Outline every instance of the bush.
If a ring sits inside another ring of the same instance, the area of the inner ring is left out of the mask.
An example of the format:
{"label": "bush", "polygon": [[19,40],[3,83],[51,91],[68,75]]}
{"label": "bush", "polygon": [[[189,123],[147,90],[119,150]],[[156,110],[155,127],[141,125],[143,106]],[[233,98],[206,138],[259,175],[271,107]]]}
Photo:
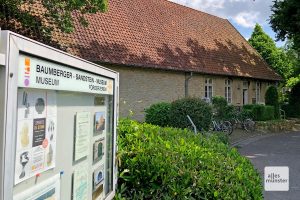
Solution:
{"label": "bush", "polygon": [[276,119],[279,119],[280,118],[279,103],[279,97],[277,89],[275,86],[269,86],[267,89],[266,93],[265,94],[265,104],[267,105],[274,106],[274,113],[275,111],[274,115]]}
{"label": "bush", "polygon": [[145,121],[148,123],[155,125],[162,126],[168,126],[170,123],[170,109],[171,105],[170,103],[162,102],[163,103],[159,103],[151,105],[149,108],[145,109],[145,113],[146,113],[145,117]]}
{"label": "bush", "polygon": [[239,116],[240,118],[240,119],[244,120],[248,118],[254,119],[253,115],[252,110],[248,109],[242,109],[242,110]]}
{"label": "bush", "polygon": [[170,125],[174,127],[181,128],[186,128],[190,126],[191,125],[189,121],[188,120],[187,115],[189,115],[198,129],[203,129],[207,130],[208,129],[211,122],[212,112],[212,110],[209,104],[198,98],[193,98],[189,97],[191,98],[185,98],[177,100],[171,103],[170,116]]}
{"label": "bush", "polygon": [[[260,121],[273,120],[274,118],[274,107],[272,106],[267,106],[258,104],[254,104],[252,107],[251,112],[254,120],[256,121]],[[251,110],[249,109],[244,109],[247,110]]]}
{"label": "bush", "polygon": [[214,117],[219,120],[227,120],[232,119],[232,118],[234,114],[234,106],[228,104],[225,98],[221,96],[215,96],[212,98],[212,102],[213,108],[216,112],[216,115]]}
{"label": "bush", "polygon": [[256,104],[245,104],[247,105],[243,105],[243,109],[250,110],[252,110],[254,106],[255,108]]}
{"label": "bush", "polygon": [[263,199],[262,192],[261,179],[258,173],[254,168],[249,160],[239,155],[238,151],[220,142],[218,137],[214,136],[208,139],[184,129],[179,129],[167,127],[165,128],[147,124],[140,124],[137,122],[126,119],[119,122],[118,131],[119,159],[118,198],[135,199],[172,199],[176,200],[189,199]]}
{"label": "bush", "polygon": [[300,117],[300,82],[293,87],[289,96],[289,104],[282,107],[285,110],[288,117]]}

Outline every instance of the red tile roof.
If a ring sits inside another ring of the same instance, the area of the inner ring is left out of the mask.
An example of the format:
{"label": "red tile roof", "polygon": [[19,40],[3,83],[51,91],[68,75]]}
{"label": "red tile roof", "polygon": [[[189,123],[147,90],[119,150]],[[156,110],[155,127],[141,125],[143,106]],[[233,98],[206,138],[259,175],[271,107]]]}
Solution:
{"label": "red tile roof", "polygon": [[164,0],[110,0],[109,11],[105,13],[86,15],[89,22],[89,27],[84,27],[79,24],[76,14],[74,16],[76,26],[75,31],[71,34],[63,34],[59,32],[54,33],[53,38],[67,47],[67,51],[91,61],[118,64],[124,64],[128,66],[137,66],[147,68],[167,69],[174,70],[198,72],[208,74],[212,74],[247,77],[270,80],[279,80],[282,78],[273,71],[230,23],[228,20],[221,18]]}

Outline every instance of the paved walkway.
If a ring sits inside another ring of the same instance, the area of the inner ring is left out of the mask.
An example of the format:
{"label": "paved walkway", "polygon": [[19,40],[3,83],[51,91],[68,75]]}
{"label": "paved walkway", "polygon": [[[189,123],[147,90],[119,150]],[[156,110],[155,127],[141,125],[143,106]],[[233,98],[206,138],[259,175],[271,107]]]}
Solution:
{"label": "paved walkway", "polygon": [[300,132],[291,132],[289,133],[275,134],[259,135],[241,141],[235,144],[242,155],[248,157],[258,170],[263,178],[264,170],[264,166],[288,166],[290,175],[290,190],[287,192],[264,192],[264,196],[266,200],[300,200]]}

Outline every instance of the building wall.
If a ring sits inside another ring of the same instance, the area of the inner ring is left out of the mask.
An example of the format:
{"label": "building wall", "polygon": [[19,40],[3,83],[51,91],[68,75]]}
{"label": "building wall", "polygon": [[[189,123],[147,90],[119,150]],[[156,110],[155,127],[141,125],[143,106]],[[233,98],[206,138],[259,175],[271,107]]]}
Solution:
{"label": "building wall", "polygon": [[180,98],[184,97],[184,87],[185,77],[184,73],[180,73],[167,71],[157,70],[150,70],[138,68],[128,67],[109,66],[109,68],[119,72],[120,74],[120,95],[120,117],[126,117],[133,114],[132,118],[142,121],[144,118],[144,109],[155,103],[160,102],[170,102]]}
{"label": "building wall", "polygon": [[[170,102],[180,98],[183,98],[185,94],[185,73],[151,69],[145,69],[132,67],[108,66],[110,68],[120,73],[120,117],[126,117],[130,115],[133,118],[142,121],[144,120],[144,109],[157,102]],[[212,78],[213,82],[213,96],[225,96],[225,80],[230,77],[198,74],[193,74],[192,78],[189,81],[189,96],[203,98],[205,89],[205,78]],[[232,83],[232,105],[239,106],[243,106],[243,82],[248,81],[248,103],[252,103],[256,93],[256,80],[231,77]],[[261,82],[261,98],[259,103],[264,103],[264,96],[267,86],[267,82]]]}

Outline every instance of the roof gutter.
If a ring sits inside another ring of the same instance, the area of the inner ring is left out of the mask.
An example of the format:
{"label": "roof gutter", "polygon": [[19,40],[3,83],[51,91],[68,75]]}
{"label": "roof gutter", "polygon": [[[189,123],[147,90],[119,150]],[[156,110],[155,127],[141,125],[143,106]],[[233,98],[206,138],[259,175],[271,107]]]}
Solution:
{"label": "roof gutter", "polygon": [[193,72],[186,72],[185,75],[185,96],[186,98],[190,95],[188,93],[189,87],[188,88],[189,85],[189,81],[193,76]]}

